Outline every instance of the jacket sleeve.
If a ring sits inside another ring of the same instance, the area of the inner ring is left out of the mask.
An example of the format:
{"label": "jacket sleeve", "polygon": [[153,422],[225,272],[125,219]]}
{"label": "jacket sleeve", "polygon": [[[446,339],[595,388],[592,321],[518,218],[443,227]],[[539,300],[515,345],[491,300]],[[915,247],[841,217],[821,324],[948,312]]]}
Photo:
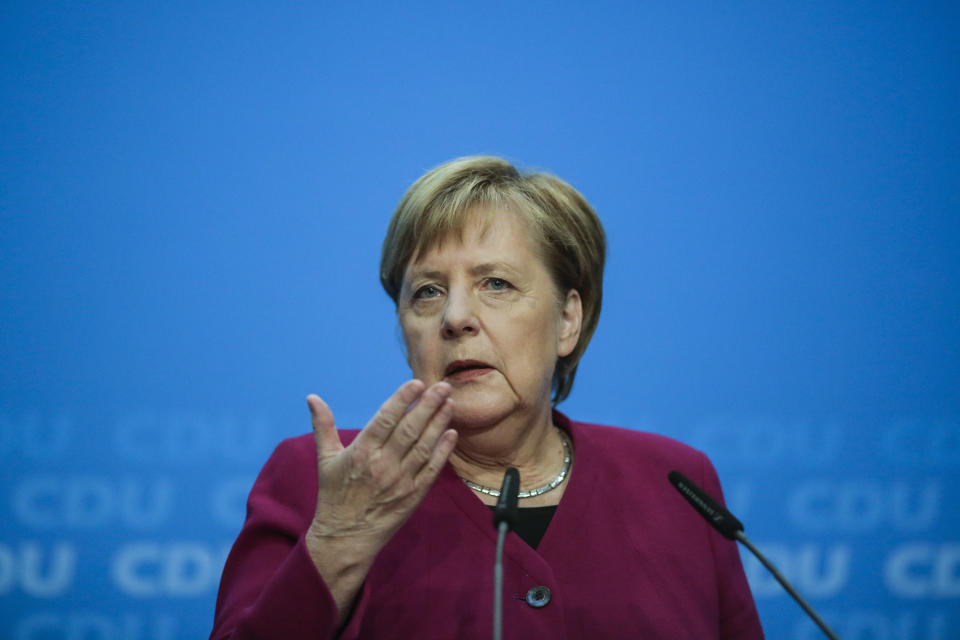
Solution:
{"label": "jacket sleeve", "polygon": [[315,507],[317,490],[315,450],[300,439],[288,439],[279,445],[261,471],[248,498],[246,520],[225,564],[218,595],[211,640],[271,639],[296,640],[301,638],[320,639],[334,638],[337,633],[337,610],[332,595],[313,564],[304,542],[304,534],[312,518]]}
{"label": "jacket sleeve", "polygon": [[[751,591],[745,575],[736,542],[727,539],[718,533],[709,537],[715,562],[720,615],[719,639],[724,640],[763,640],[764,635]],[[701,474],[700,481],[704,489],[722,503],[724,502],[722,491],[718,476],[712,464],[706,456],[702,456]]]}

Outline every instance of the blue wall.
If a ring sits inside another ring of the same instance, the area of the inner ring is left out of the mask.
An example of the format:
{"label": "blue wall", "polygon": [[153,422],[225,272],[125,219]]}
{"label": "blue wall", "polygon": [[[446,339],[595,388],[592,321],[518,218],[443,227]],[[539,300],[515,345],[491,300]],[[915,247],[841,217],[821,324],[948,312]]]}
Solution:
{"label": "blue wall", "polygon": [[[960,167],[959,12],[955,2],[574,3],[352,3],[4,2],[0,52],[0,637],[21,640],[159,640],[205,636],[210,626],[220,565],[242,522],[245,492],[277,441],[310,429],[303,397],[313,391],[328,399],[342,426],[360,426],[406,375],[391,305],[377,283],[377,258],[385,223],[404,189],[423,171],[452,157],[486,151],[554,172],[578,187],[598,209],[610,239],[604,314],[565,410],[574,418],[663,432],[702,448],[715,460],[732,506],[748,531],[846,639],[960,638],[960,509],[954,488],[960,478]],[[746,563],[769,637],[800,640],[818,636],[799,610],[753,562]]]}

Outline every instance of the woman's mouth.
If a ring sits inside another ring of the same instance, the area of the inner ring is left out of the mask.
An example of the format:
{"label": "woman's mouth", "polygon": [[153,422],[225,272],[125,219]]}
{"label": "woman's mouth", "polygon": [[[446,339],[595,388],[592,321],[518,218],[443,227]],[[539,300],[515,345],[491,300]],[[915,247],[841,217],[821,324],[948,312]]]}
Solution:
{"label": "woman's mouth", "polygon": [[480,361],[470,360],[459,360],[451,363],[447,367],[444,373],[444,379],[453,382],[464,382],[469,381],[493,371],[493,367],[486,363]]}

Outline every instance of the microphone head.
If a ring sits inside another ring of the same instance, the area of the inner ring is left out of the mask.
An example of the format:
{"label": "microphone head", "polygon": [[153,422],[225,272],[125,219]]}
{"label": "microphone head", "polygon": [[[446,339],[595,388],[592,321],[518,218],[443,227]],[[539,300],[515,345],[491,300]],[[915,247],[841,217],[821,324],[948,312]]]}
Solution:
{"label": "microphone head", "polygon": [[504,478],[493,516],[493,523],[495,528],[499,528],[500,522],[507,522],[508,529],[512,529],[516,526],[518,519],[518,497],[520,482],[519,471],[513,467],[508,467],[504,475]]}
{"label": "microphone head", "polygon": [[728,539],[736,540],[739,532],[743,531],[744,527],[740,521],[736,518],[723,506],[679,471],[674,470],[669,472],[668,479],[683,496],[707,522]]}

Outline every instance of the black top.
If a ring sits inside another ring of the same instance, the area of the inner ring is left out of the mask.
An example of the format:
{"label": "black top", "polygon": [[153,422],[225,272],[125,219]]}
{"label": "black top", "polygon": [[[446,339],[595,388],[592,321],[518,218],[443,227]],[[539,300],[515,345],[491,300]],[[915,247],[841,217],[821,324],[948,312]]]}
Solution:
{"label": "black top", "polygon": [[[537,548],[556,510],[556,506],[544,506],[540,507],[518,508],[518,519],[514,532],[532,548]],[[490,506],[492,512],[494,507]]]}

